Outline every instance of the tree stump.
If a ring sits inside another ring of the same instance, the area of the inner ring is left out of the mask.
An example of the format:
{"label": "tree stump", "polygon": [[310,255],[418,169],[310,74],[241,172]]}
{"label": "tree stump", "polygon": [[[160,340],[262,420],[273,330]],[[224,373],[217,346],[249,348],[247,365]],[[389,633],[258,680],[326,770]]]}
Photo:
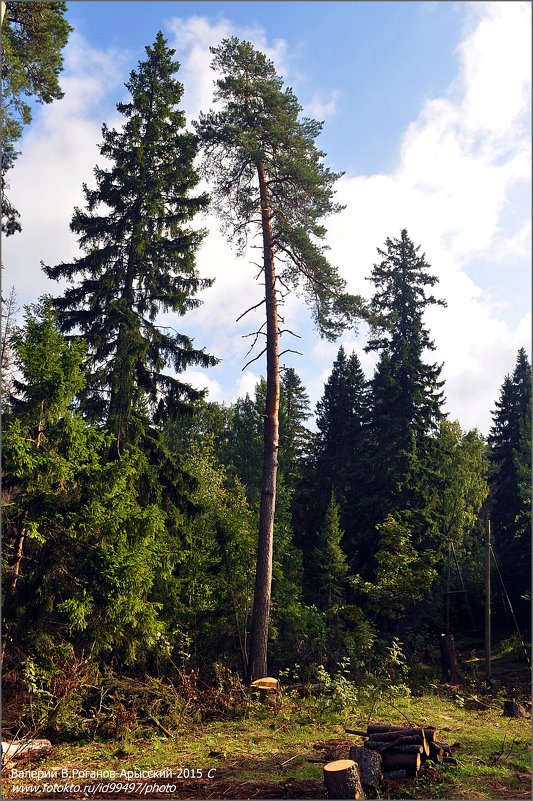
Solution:
{"label": "tree stump", "polygon": [[250,685],[250,690],[253,692],[258,692],[260,701],[266,703],[273,700],[276,703],[279,691],[279,682],[277,679],[270,677],[265,677],[253,681]]}
{"label": "tree stump", "polygon": [[504,701],[503,710],[503,716],[517,718],[525,716],[525,709],[513,699],[508,700]]}
{"label": "tree stump", "polygon": [[458,667],[453,635],[442,633],[440,639],[441,661],[441,682],[452,684],[462,684],[462,678]]}
{"label": "tree stump", "polygon": [[354,760],[349,759],[347,760],[339,760],[326,764],[323,769],[324,784],[327,790],[329,799],[365,799],[362,787],[358,768]]}
{"label": "tree stump", "polygon": [[349,759],[355,761],[359,769],[360,778],[363,790],[373,791],[379,787],[382,779],[381,757],[380,754],[361,746],[351,746],[349,753]]}

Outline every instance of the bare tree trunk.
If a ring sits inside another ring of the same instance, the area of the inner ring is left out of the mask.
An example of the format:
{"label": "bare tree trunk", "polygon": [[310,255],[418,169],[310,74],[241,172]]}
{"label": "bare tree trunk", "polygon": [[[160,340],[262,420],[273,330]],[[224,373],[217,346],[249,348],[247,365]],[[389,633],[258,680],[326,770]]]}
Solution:
{"label": "bare tree trunk", "polygon": [[257,561],[247,678],[249,682],[267,675],[267,655],[272,573],[274,518],[275,512],[279,438],[279,405],[280,389],[279,366],[278,325],[274,252],[268,184],[263,166],[260,162],[257,166],[260,187],[266,310],[267,333],[267,375],[266,379],[267,387],[264,426],[264,447]]}
{"label": "bare tree trunk", "polygon": [[20,531],[19,531],[15,548],[15,557],[12,569],[10,585],[10,590],[13,594],[15,592],[18,579],[20,572],[23,554],[26,529],[24,525],[22,525]]}

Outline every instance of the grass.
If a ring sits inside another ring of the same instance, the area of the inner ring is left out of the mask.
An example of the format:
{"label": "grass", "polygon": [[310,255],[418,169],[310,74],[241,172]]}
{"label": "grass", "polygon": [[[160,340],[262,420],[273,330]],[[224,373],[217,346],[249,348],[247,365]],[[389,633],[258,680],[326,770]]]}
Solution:
{"label": "grass", "polygon": [[[395,695],[392,703],[384,696],[371,700],[362,698],[352,707],[335,709],[335,699],[300,699],[285,695],[280,706],[275,709],[253,702],[246,715],[238,719],[184,724],[171,739],[147,729],[134,729],[122,740],[89,740],[55,746],[51,756],[38,762],[41,771],[56,768],[94,770],[150,770],[190,768],[215,769],[212,782],[186,781],[183,794],[170,797],[206,798],[219,787],[221,793],[211,797],[231,798],[232,787],[236,798],[252,797],[251,789],[280,793],[269,797],[285,798],[300,788],[304,798],[323,798],[322,767],[324,761],[347,756],[350,742],[361,743],[361,737],[345,734],[344,727],[364,729],[369,721],[434,725],[440,730],[440,738],[449,743],[461,743],[456,752],[459,764],[428,767],[417,780],[383,788],[383,798],[460,799],[529,798],[531,738],[530,719],[502,717],[502,697],[483,698],[483,709],[465,708],[471,700],[466,694],[436,686],[433,691],[417,697]],[[4,782],[4,798],[13,787],[8,778]],[[21,795],[15,788],[13,797],[34,797]]]}

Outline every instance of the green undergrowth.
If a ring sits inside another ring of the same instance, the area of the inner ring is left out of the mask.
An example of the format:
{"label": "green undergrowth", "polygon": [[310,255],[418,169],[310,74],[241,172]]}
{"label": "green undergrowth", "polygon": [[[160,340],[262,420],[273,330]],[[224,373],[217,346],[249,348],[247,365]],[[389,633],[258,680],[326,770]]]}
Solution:
{"label": "green undergrowth", "polygon": [[416,780],[383,787],[382,798],[459,799],[520,798],[529,796],[531,742],[530,718],[507,718],[502,715],[503,700],[498,694],[482,698],[439,686],[419,697],[395,695],[392,702],[384,696],[362,699],[341,709],[333,699],[304,698],[285,693],[276,708],[253,700],[239,718],[194,723],[189,720],[171,733],[171,737],[145,729],[127,732],[122,739],[87,739],[73,743],[56,744],[51,756],[40,761],[39,767],[93,770],[145,770],[214,769],[213,781],[238,782],[257,788],[279,784],[281,799],[287,782],[311,781],[316,797],[321,797],[323,761],[347,756],[350,742],[361,744],[362,738],[345,733],[345,727],[364,730],[369,722],[400,724],[433,725],[440,730],[440,739],[452,745],[460,743],[455,752],[459,765],[428,766]]}

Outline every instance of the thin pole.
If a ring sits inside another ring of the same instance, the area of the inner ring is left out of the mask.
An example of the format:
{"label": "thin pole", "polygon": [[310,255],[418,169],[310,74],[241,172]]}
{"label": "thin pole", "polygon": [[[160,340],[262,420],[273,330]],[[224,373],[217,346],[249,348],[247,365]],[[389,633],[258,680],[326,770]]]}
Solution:
{"label": "thin pole", "polygon": [[447,582],[446,605],[446,634],[450,635],[450,601],[451,579],[451,545],[449,542],[448,547],[448,559]]}
{"label": "thin pole", "polygon": [[485,547],[485,639],[485,674],[487,682],[491,680],[491,578],[490,574],[491,568],[491,524],[489,518],[487,524]]}
{"label": "thin pole", "polygon": [[474,622],[468,598],[468,594],[465,586],[459,562],[457,556],[454,544],[455,543],[451,542],[451,549],[453,554],[456,567],[459,577],[469,617],[472,629],[474,629]]}

